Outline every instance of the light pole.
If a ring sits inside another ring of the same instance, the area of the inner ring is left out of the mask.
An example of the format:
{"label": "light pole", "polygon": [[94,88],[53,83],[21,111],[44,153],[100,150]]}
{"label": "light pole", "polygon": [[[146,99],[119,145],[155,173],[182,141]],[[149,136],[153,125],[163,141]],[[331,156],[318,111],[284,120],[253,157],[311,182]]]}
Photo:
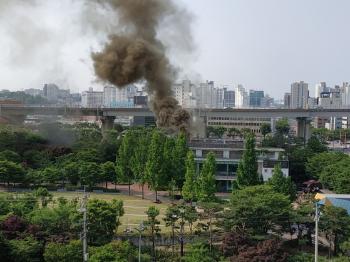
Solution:
{"label": "light pole", "polygon": [[139,248],[138,255],[138,262],[141,262],[141,244],[142,232],[143,232],[145,228],[143,222],[143,221],[139,224],[138,228],[135,228],[135,231],[136,229],[139,233],[139,239],[138,244]]}
{"label": "light pole", "polygon": [[317,202],[314,204],[316,205],[315,214],[315,262],[318,262],[318,225],[320,213],[319,208],[319,203]]}

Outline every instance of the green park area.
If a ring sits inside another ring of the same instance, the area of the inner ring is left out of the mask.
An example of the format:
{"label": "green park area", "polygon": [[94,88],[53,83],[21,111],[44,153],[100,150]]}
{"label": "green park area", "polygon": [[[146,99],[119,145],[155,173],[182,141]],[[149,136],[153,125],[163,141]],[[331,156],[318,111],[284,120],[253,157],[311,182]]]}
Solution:
{"label": "green park area", "polygon": [[[162,229],[162,231],[167,231],[164,220],[162,219],[168,206],[167,204],[156,204],[152,201],[135,196],[130,196],[121,194],[109,193],[88,193],[89,199],[95,199],[104,200],[109,202],[114,199],[123,201],[123,205],[125,213],[120,219],[121,224],[118,229],[118,233],[122,233],[125,229],[129,228],[132,229],[136,227],[143,221],[147,221],[147,214],[145,213],[150,206],[155,206],[159,209],[160,213],[160,226]],[[83,193],[77,192],[54,192],[54,198],[63,197],[67,199],[71,199],[76,198],[83,199]]]}

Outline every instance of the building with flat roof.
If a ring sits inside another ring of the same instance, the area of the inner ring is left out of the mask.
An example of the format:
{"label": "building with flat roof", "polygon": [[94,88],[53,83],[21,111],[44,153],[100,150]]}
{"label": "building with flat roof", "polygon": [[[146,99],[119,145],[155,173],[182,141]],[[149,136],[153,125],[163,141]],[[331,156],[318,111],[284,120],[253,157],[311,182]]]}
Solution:
{"label": "building with flat roof", "polygon": [[[213,152],[215,154],[216,162],[216,179],[218,192],[226,192],[232,190],[232,181],[237,179],[237,168],[244,151],[244,140],[207,139],[193,139],[189,141],[189,148],[194,152],[196,164],[196,172],[199,174],[206,157],[209,152]],[[267,181],[272,175],[272,170],[277,163],[281,163],[282,171],[286,177],[288,176],[289,170],[289,164],[288,160],[280,160],[280,156],[284,151],[284,149],[276,148],[257,148],[258,156],[257,160],[258,170],[258,174],[262,176],[264,181]]]}

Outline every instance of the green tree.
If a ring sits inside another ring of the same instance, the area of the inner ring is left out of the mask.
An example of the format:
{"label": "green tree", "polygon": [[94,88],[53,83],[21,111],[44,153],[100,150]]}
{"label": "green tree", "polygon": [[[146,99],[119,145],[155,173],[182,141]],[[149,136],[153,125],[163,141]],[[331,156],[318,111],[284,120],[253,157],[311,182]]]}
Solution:
{"label": "green tree", "polygon": [[0,161],[0,181],[3,182],[7,182],[8,186],[12,181],[14,183],[23,181],[24,177],[24,170],[21,165],[15,163],[10,161],[4,160],[2,161]]}
{"label": "green tree", "polygon": [[199,243],[195,243],[190,246],[188,251],[185,256],[184,255],[183,261],[188,262],[196,262],[200,261],[203,262],[207,262],[218,261],[217,259],[210,250],[207,244],[198,242]]}
{"label": "green tree", "polygon": [[108,182],[115,182],[116,180],[116,172],[115,164],[112,162],[109,161],[102,164],[101,165],[101,181],[104,181],[106,189],[107,189],[108,185]]}
{"label": "green tree", "polygon": [[39,261],[42,256],[41,251],[42,253],[42,248],[43,248],[41,243],[33,238],[34,237],[27,237],[23,239],[18,239],[10,240],[9,242],[11,249],[11,258],[12,256],[14,262],[35,262]]}
{"label": "green tree", "polygon": [[239,163],[237,171],[237,182],[240,187],[255,185],[259,184],[260,182],[259,176],[258,174],[257,159],[255,147],[255,139],[254,135],[250,133],[250,134],[246,135],[245,140],[245,146],[242,158]]}
{"label": "green tree", "polygon": [[137,145],[134,149],[134,153],[132,157],[132,163],[131,168],[136,177],[138,182],[141,184],[142,192],[142,199],[144,199],[144,186],[146,182],[146,165],[148,157],[148,148],[150,137],[149,132],[145,130],[140,130],[136,143]]}
{"label": "green tree", "polygon": [[99,179],[101,171],[99,164],[92,162],[80,162],[79,173],[80,181],[82,185],[86,185],[90,188],[92,188],[98,181],[99,183]]}
{"label": "green tree", "polygon": [[[137,257],[137,253],[135,249],[129,242],[125,241],[114,241],[112,242],[100,247],[92,247],[90,251],[91,255],[89,261],[94,262],[112,262],[119,261],[121,262],[136,261]],[[144,261],[146,260],[141,260]]]}
{"label": "green tree", "polygon": [[118,153],[116,165],[116,169],[118,176],[123,182],[127,182],[129,186],[129,196],[131,193],[131,189],[130,187],[132,182],[134,178],[132,170],[132,162],[131,162],[135,146],[135,133],[129,130],[125,134],[122,140],[122,142],[119,148]]}
{"label": "green tree", "polygon": [[177,222],[179,220],[180,216],[180,212],[178,206],[174,205],[170,206],[169,206],[166,211],[165,216],[163,219],[165,221],[166,227],[171,227],[172,245],[172,255],[174,255],[175,243],[175,229],[179,228],[178,227]]}
{"label": "green tree", "polygon": [[203,202],[208,202],[212,201],[216,199],[215,194],[217,190],[216,189],[216,182],[215,178],[216,170],[216,165],[215,156],[213,152],[209,152],[207,155],[202,168],[199,179],[198,192],[197,191],[198,197],[198,199],[202,201]]}
{"label": "green tree", "polygon": [[321,152],[323,153],[316,154],[308,158],[306,165],[306,172],[311,176],[315,178],[319,179],[321,174],[326,167],[345,159],[350,157],[345,154],[340,152]]}
{"label": "green tree", "polygon": [[119,222],[119,215],[121,214],[120,210],[118,211],[115,203],[110,203],[103,200],[93,199],[89,201],[87,207],[88,212],[87,215],[89,223],[88,226],[88,242],[94,245],[98,245],[105,244],[111,241],[113,237]]}
{"label": "green tree", "polygon": [[160,214],[159,209],[158,209],[154,206],[150,206],[146,212],[145,212],[147,215],[147,220],[145,223],[146,228],[147,228],[151,235],[152,247],[152,255],[154,259],[156,258],[156,254],[155,241],[156,236],[160,230],[159,225],[160,223],[158,219],[157,218],[159,215]]}
{"label": "green tree", "polygon": [[155,199],[158,203],[158,196],[157,192],[166,182],[166,176],[164,173],[164,156],[163,152],[164,148],[164,135],[159,132],[159,131],[155,129],[152,134],[152,138],[150,144],[148,154],[148,159],[146,165],[146,175],[147,181],[151,189],[155,191]]}
{"label": "green tree", "polygon": [[332,190],[339,194],[349,194],[350,192],[350,158],[348,157],[347,157],[324,168],[320,176],[320,180],[323,185],[323,186],[327,187]]}
{"label": "green tree", "polygon": [[330,248],[334,247],[333,248],[333,255],[336,256],[338,252],[339,248],[339,244],[347,239],[350,235],[350,217],[345,209],[333,206],[324,206],[322,214],[320,218],[320,229],[324,231],[328,240],[331,242]]}
{"label": "green tree", "polygon": [[40,199],[42,208],[43,207],[45,207],[49,204],[48,203],[52,201],[53,196],[46,188],[40,187],[39,188],[35,190],[34,195],[38,198]]}
{"label": "green tree", "polygon": [[319,138],[314,135],[312,135],[307,142],[306,146],[309,151],[313,153],[311,154],[317,154],[321,153],[326,152],[328,151],[326,143],[321,141]]}
{"label": "green tree", "polygon": [[227,136],[233,138],[236,136],[240,136],[241,134],[240,130],[236,128],[229,128],[227,131]]}
{"label": "green tree", "polygon": [[190,202],[194,201],[197,197],[196,193],[197,191],[197,185],[196,180],[197,182],[196,174],[194,156],[193,152],[190,149],[187,154],[186,165],[185,181],[183,186],[182,189],[182,195],[184,199],[185,200]]}
{"label": "green tree", "polygon": [[266,233],[270,230],[276,230],[276,225],[280,225],[284,223],[283,221],[287,221],[288,215],[290,211],[290,201],[287,196],[275,192],[269,185],[260,185],[256,186],[252,186],[244,188],[240,190],[233,191],[230,201],[229,209],[225,213],[224,225],[227,230],[235,228],[245,231],[246,230],[258,233]]}
{"label": "green tree", "polygon": [[5,150],[1,152],[0,153],[0,160],[5,160],[10,161],[15,163],[19,163],[21,162],[21,158],[19,154],[13,151],[9,150]]}
{"label": "green tree", "polygon": [[178,167],[177,160],[175,160],[175,154],[176,156],[175,149],[175,138],[166,136],[164,139],[163,158],[163,173],[167,182],[168,182],[166,186],[168,186],[170,193],[171,191],[170,195],[173,196],[178,184],[179,179],[175,179],[179,172],[178,168],[181,168],[179,163],[179,167]]}
{"label": "green tree", "polygon": [[294,183],[292,181],[290,176],[286,177],[283,174],[280,163],[274,166],[272,177],[269,179],[268,184],[272,187],[275,192],[287,195],[293,201],[296,197],[296,187]]}
{"label": "green tree", "polygon": [[261,134],[262,134],[264,138],[265,138],[267,134],[271,133],[272,129],[271,131],[271,125],[267,123],[263,123],[260,127]]}
{"label": "green tree", "polygon": [[209,232],[209,247],[210,251],[212,251],[213,241],[213,230],[215,223],[221,215],[223,208],[219,203],[213,202],[199,202],[199,207],[204,211],[199,213],[199,217],[201,222],[199,224],[204,230]]}
{"label": "green tree", "polygon": [[79,162],[73,161],[66,161],[68,162],[64,163],[63,168],[64,177],[66,177],[69,181],[71,184],[75,185],[79,182],[80,178],[79,174],[80,164]]}
{"label": "green tree", "polygon": [[174,178],[176,182],[177,187],[181,190],[185,179],[186,165],[185,165],[188,149],[186,136],[184,132],[182,132],[176,137],[175,146],[175,147],[173,151],[173,160],[169,160],[172,161],[170,162],[175,164],[175,166],[174,170],[175,170]]}
{"label": "green tree", "polygon": [[286,134],[287,136],[290,130],[290,127],[288,121],[288,119],[286,118],[282,118],[278,120],[277,120],[275,124],[275,126],[276,132],[280,134],[285,136]]}
{"label": "green tree", "polygon": [[60,243],[56,243],[52,242],[47,244],[45,248],[44,255],[45,262],[54,262],[58,261],[63,262],[81,262],[82,260],[82,256],[83,252],[82,245],[81,241],[77,240],[73,240],[66,244]]}

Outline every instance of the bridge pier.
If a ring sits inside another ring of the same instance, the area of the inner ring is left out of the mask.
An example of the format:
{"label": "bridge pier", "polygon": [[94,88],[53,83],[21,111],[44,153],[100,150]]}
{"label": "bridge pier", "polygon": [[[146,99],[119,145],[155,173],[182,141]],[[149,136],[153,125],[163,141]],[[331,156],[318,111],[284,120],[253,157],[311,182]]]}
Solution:
{"label": "bridge pier", "polygon": [[297,137],[303,138],[304,144],[305,145],[307,141],[308,141],[311,136],[311,123],[310,125],[311,120],[306,117],[298,117],[296,118],[297,122]]}
{"label": "bridge pier", "polygon": [[105,131],[112,129],[114,124],[115,117],[113,116],[104,116],[100,118],[100,120],[102,124],[101,129],[102,129],[102,133],[105,133]]}

